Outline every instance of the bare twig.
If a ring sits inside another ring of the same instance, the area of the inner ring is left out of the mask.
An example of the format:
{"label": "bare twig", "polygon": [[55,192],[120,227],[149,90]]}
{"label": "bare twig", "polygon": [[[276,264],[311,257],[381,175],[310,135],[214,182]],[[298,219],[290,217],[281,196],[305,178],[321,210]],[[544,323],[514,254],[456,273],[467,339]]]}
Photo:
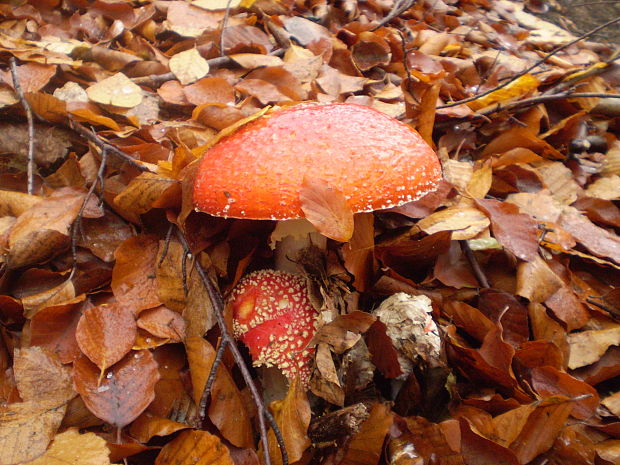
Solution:
{"label": "bare twig", "polygon": [[564,93],[545,95],[541,95],[505,104],[498,104],[485,110],[476,113],[476,115],[487,115],[503,111],[518,109],[552,101],[561,100],[571,98],[611,98],[616,99],[620,98],[620,94],[592,93],[576,93],[564,92]]}
{"label": "bare twig", "polygon": [[397,29],[396,32],[399,34],[403,51],[403,65],[405,69],[408,78],[407,85],[407,89],[413,100],[419,105],[420,103],[414,93],[412,85],[413,83],[413,76],[412,76],[408,61],[408,53],[406,47],[406,39],[403,32]]}
{"label": "bare twig", "polygon": [[102,149],[102,153],[104,148],[114,155],[131,165],[133,167],[144,172],[152,172],[149,168],[141,164],[136,160],[113,145],[107,142],[95,133],[95,132],[88,129],[76,121],[72,121],[71,124],[73,129],[81,135]]}
{"label": "bare twig", "polygon": [[388,14],[375,26],[370,30],[374,31],[386,25],[405,11],[412,7],[416,0],[397,0],[392,8]]}
{"label": "bare twig", "polygon": [[15,57],[11,57],[9,61],[11,74],[15,90],[26,115],[28,127],[28,140],[27,163],[27,190],[28,194],[33,194],[34,190],[34,182],[35,160],[34,152],[35,146],[35,134],[33,113],[29,104],[27,101],[19,80]]}
{"label": "bare twig", "polygon": [[221,24],[220,39],[220,57],[225,57],[224,44],[224,38],[225,32],[230,14],[230,8],[232,0],[228,0],[227,3],[225,11],[224,17]]}
{"label": "bare twig", "polygon": [[206,414],[206,404],[211,392],[217,373],[218,368],[223,358],[224,353],[228,343],[226,340],[221,340],[208,378],[199,404],[199,413],[201,421],[204,421]]}
{"label": "bare twig", "polygon": [[[259,428],[264,454],[265,465],[271,465],[271,461],[269,453],[267,421],[273,430],[281,452],[283,465],[288,465],[288,456],[282,435],[276,421],[267,408],[252,378],[250,371],[246,365],[242,355],[229,331],[223,316],[224,303],[222,297],[206,274],[204,269],[198,260],[194,260],[194,266],[197,271],[202,282],[206,289],[212,304],[217,323],[221,332],[221,341],[229,347],[245,381],[258,411]],[[189,245],[184,235],[180,229],[177,229],[177,236],[183,247],[189,250]],[[217,368],[214,363],[212,369]]]}
{"label": "bare twig", "polygon": [[491,288],[488,281],[474,254],[466,240],[460,240],[459,242],[462,250],[466,257],[481,287],[486,288]]}
{"label": "bare twig", "polygon": [[519,73],[495,87],[479,94],[461,100],[438,106],[437,109],[450,108],[461,104],[470,102],[481,98],[505,87],[544,63],[559,52],[584,39],[615,23],[620,22],[620,17],[609,21],[591,30],[571,41],[556,48],[541,59],[537,61],[523,71]]}

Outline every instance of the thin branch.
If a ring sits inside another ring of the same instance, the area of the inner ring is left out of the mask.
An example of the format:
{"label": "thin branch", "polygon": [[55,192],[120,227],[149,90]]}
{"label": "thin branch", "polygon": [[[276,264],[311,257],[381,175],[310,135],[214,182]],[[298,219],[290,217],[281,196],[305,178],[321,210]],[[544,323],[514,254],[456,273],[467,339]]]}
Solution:
{"label": "thin branch", "polygon": [[475,113],[475,116],[484,115],[484,116],[502,111],[512,110],[520,108],[527,107],[553,101],[571,98],[609,98],[616,99],[620,98],[620,94],[592,93],[576,93],[564,92],[564,93],[545,95],[541,95],[505,104],[498,104],[483,111]]}
{"label": "thin branch", "polygon": [[104,176],[107,163],[107,159],[108,151],[106,147],[102,147],[102,153],[101,160],[97,175],[93,181],[83,201],[77,216],[72,225],[71,236],[71,244],[72,260],[73,264],[71,272],[69,276],[68,281],[72,279],[76,272],[78,259],[77,254],[78,233],[81,232],[83,215],[88,202],[94,193],[97,185],[100,185],[101,191],[101,196],[103,196],[104,186]]}
{"label": "thin branch", "polygon": [[558,47],[536,62],[521,72],[515,75],[510,79],[493,88],[479,94],[461,100],[438,106],[437,109],[449,108],[473,101],[481,98],[507,86],[521,77],[527,74],[550,59],[554,55],[576,43],[598,32],[603,29],[620,21],[620,16],[603,24],[591,30],[571,41]]}
{"label": "thin branch", "polygon": [[482,288],[491,288],[487,279],[474,254],[466,240],[460,240],[459,242],[462,250],[466,257],[479,283]]}
{"label": "thin branch", "polygon": [[220,344],[217,350],[215,358],[204,389],[201,398],[199,405],[199,413],[201,421],[204,421],[206,414],[206,404],[211,392],[217,373],[218,368],[223,358],[224,353],[229,341],[225,340],[221,340]]}
{"label": "thin branch", "polygon": [[79,123],[75,121],[71,121],[72,128],[82,136],[101,148],[103,153],[104,148],[133,167],[143,172],[152,172],[149,168],[143,165],[136,160],[113,145],[107,142],[95,133]]}
{"label": "thin branch", "polygon": [[370,31],[374,31],[384,26],[400,15],[407,10],[412,7],[416,0],[397,0],[394,5],[390,11],[377,25],[373,27]]}
{"label": "thin branch", "polygon": [[15,91],[26,114],[28,129],[28,140],[27,163],[27,192],[32,195],[34,192],[34,182],[35,160],[34,152],[35,148],[35,134],[33,113],[29,104],[27,101],[19,80],[15,56],[11,57],[9,61],[11,74]]}
{"label": "thin branch", "polygon": [[[262,445],[263,445],[265,465],[271,465],[271,460],[269,455],[267,421],[273,430],[280,449],[283,465],[288,465],[288,456],[282,435],[276,421],[267,408],[252,378],[250,371],[246,365],[242,355],[227,327],[223,314],[224,304],[222,297],[209,278],[198,260],[194,260],[194,266],[197,271],[202,282],[206,289],[212,304],[217,323],[220,329],[222,342],[229,346],[235,361],[240,370],[256,406],[258,410],[259,427]],[[180,229],[177,229],[177,236],[183,247],[189,250],[189,245],[186,238]]]}
{"label": "thin branch", "polygon": [[220,36],[220,57],[225,57],[224,46],[224,38],[225,32],[230,14],[230,8],[232,0],[228,0],[227,3],[223,20],[222,20]]}

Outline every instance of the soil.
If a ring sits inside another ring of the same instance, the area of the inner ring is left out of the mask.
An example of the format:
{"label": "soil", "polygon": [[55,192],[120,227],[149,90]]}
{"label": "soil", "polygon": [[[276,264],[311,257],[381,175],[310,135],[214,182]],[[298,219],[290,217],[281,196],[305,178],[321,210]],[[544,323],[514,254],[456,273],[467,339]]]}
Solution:
{"label": "soil", "polygon": [[[534,1],[529,2],[533,8],[525,8],[530,12],[565,29],[578,36],[612,19],[620,17],[620,0],[549,0],[544,2]],[[604,29],[589,39],[614,45],[620,45],[620,22]],[[538,10],[537,6],[549,7],[547,12],[536,14],[532,9]]]}

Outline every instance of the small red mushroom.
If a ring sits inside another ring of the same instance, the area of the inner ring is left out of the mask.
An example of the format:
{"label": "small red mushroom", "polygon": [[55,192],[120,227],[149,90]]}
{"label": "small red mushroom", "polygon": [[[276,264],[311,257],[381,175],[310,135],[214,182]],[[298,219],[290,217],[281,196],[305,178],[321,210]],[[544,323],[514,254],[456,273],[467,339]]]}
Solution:
{"label": "small red mushroom", "polygon": [[312,369],[311,365],[315,349],[308,346],[316,331],[317,312],[311,303],[306,282],[301,276],[285,272],[269,270],[261,270],[246,275],[234,289],[228,300],[233,316],[233,330],[235,338],[239,339],[248,347],[255,366],[277,366],[289,380],[299,377],[302,384],[307,387]]}

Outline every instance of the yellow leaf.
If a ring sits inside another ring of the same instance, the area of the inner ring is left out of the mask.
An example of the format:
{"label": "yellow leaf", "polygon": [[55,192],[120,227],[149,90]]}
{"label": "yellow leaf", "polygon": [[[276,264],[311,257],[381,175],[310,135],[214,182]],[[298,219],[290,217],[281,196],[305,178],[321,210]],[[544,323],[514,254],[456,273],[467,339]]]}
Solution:
{"label": "yellow leaf", "polygon": [[468,106],[473,110],[478,110],[487,106],[506,101],[526,94],[537,88],[540,83],[538,79],[534,76],[529,74],[525,74],[509,84],[485,96],[467,103]]}

